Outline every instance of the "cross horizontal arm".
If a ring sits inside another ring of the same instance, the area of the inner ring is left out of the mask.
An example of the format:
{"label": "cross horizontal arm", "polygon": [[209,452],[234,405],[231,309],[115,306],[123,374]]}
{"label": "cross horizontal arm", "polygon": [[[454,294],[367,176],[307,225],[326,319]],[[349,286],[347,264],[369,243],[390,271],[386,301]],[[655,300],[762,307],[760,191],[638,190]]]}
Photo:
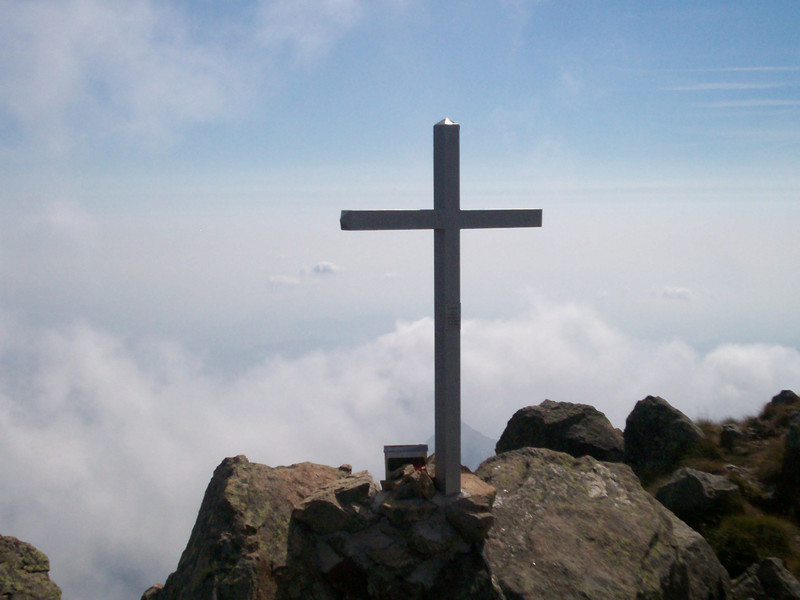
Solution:
{"label": "cross horizontal arm", "polygon": [[460,228],[467,229],[490,228],[535,227],[542,227],[542,209],[503,209],[501,210],[468,210],[460,211],[459,218]]}
{"label": "cross horizontal arm", "polygon": [[341,211],[340,224],[342,230],[395,230],[434,229],[434,210],[422,210],[345,210]]}

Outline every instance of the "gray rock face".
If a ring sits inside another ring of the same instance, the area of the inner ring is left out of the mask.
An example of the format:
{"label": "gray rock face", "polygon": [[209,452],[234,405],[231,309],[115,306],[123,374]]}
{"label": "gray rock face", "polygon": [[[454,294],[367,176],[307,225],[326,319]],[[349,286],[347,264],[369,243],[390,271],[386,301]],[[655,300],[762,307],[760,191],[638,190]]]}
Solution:
{"label": "gray rock face", "polygon": [[800,405],[800,397],[796,393],[791,390],[783,390],[771,399],[770,404],[775,405]]}
{"label": "gray rock face", "polygon": [[[327,485],[301,502],[294,511],[289,536],[289,556],[280,577],[278,599],[287,600],[313,598],[317,600],[366,600],[370,599],[405,600],[465,600],[474,598],[503,600],[501,592],[495,586],[480,549],[492,523],[491,504],[495,490],[469,473],[462,474],[462,493],[454,497],[423,493],[429,486],[402,486],[380,493],[368,473],[360,473]],[[415,489],[421,492],[416,497],[409,493]],[[420,477],[429,477],[424,471],[417,471]]]}
{"label": "gray rock face", "polygon": [[724,476],[715,475],[689,468],[682,468],[675,472],[667,483],[660,487],[656,494],[656,499],[681,519],[694,527],[710,518],[724,514],[728,509],[733,499],[738,493],[738,487]]}
{"label": "gray rock face", "polygon": [[153,600],[268,600],[275,598],[277,587],[276,574],[286,563],[289,523],[294,506],[326,484],[342,479],[348,474],[341,469],[309,463],[273,468],[248,461],[244,455],[225,459],[216,469],[207,489],[192,533],[175,572],[169,576],[162,590],[152,588],[147,592]]}
{"label": "gray rock face", "polygon": [[529,447],[501,454],[484,462],[475,474],[498,490],[493,509],[495,522],[484,545],[484,554],[493,574],[506,597],[521,600],[590,598],[594,600],[714,600],[730,598],[730,582],[726,572],[705,540],[662,506],[643,490],[630,468],[623,464],[599,462],[590,457],[577,458],[548,450]]}
{"label": "gray rock face", "polygon": [[49,562],[48,557],[33,546],[14,537],[0,535],[0,598],[11,600],[59,600],[61,596],[61,590],[49,577]]}
{"label": "gray rock face", "polygon": [[765,558],[750,567],[739,577],[732,582],[734,600],[800,600],[800,583],[784,566],[781,560],[777,558]]}
{"label": "gray rock face", "polygon": [[539,447],[565,452],[576,457],[588,455],[600,460],[619,462],[623,459],[624,442],[622,434],[612,426],[603,413],[588,405],[546,400],[537,406],[531,406],[518,410],[509,421],[506,428],[496,446],[496,453],[500,453],[525,447]]}
{"label": "gray rock face", "polygon": [[705,437],[703,433],[687,416],[660,397],[649,396],[637,403],[627,419],[624,434],[625,451],[624,460],[643,481],[647,482],[660,475],[669,473],[681,460],[694,452]]}

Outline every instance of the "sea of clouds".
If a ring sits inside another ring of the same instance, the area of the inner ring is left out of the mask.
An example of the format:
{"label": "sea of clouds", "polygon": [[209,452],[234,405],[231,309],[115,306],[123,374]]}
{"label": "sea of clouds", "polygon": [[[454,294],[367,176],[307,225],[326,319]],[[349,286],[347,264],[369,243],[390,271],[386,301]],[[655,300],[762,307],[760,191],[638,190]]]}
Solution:
{"label": "sea of clouds", "polygon": [[[433,432],[433,325],[430,319],[397,323],[393,330],[365,343],[309,352],[289,358],[272,354],[232,375],[173,341],[117,335],[84,321],[57,328],[24,324],[7,311],[0,314],[0,504],[1,533],[29,540],[51,557],[51,575],[69,598],[134,597],[173,570],[189,535],[204,489],[216,465],[226,456],[245,454],[252,460],[275,466],[308,460],[337,466],[343,462],[380,476],[383,443],[423,443]],[[649,394],[660,395],[691,417],[721,418],[754,414],[781,388],[800,389],[800,351],[785,346],[724,344],[702,353],[679,341],[647,341],[633,337],[608,324],[590,308],[576,304],[555,304],[539,298],[513,319],[465,321],[463,328],[463,419],[486,435],[497,437],[515,410],[548,399],[593,404],[620,428],[636,402]]]}

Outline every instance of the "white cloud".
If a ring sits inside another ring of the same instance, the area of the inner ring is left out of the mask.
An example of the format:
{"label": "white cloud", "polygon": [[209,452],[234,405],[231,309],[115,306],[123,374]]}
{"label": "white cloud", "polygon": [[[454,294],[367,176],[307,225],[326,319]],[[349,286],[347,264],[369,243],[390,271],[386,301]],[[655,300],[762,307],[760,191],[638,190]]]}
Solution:
{"label": "white cloud", "polygon": [[341,267],[331,262],[326,261],[322,261],[307,269],[312,273],[319,275],[328,275],[343,270]]}
{"label": "white cloud", "polygon": [[268,277],[269,286],[295,286],[303,283],[303,278],[307,276],[329,276],[345,269],[329,261],[322,261],[310,266],[303,267],[300,271],[298,276],[276,275]]}
{"label": "white cloud", "polygon": [[775,88],[785,87],[789,84],[781,83],[741,83],[717,82],[715,83],[701,83],[683,86],[677,86],[664,88],[669,91],[729,91],[774,89]]}
{"label": "white cloud", "polygon": [[[253,460],[273,465],[309,460],[335,465],[345,462],[380,475],[382,444],[424,442],[433,429],[433,324],[430,319],[398,324],[393,331],[361,345],[308,353],[293,360],[272,355],[236,374],[223,374],[174,343],[114,336],[84,323],[58,328],[31,328],[0,312],[0,482],[0,530],[32,542],[50,555],[53,578],[65,589],[65,597],[133,597],[173,570],[190,531],[203,490],[214,467],[224,456],[245,453]],[[497,436],[516,409],[549,399],[593,404],[621,427],[636,401],[651,393],[660,395],[691,416],[727,417],[753,414],[780,389],[800,389],[800,351],[772,345],[724,345],[704,354],[679,341],[645,341],[624,334],[581,305],[553,305],[538,299],[525,314],[506,320],[465,320],[463,334],[463,417],[486,434]]]}
{"label": "white cloud", "polygon": [[259,41],[270,48],[286,48],[296,63],[306,64],[317,59],[331,47],[346,31],[357,23],[361,15],[363,9],[359,0],[264,0],[261,4],[259,19]]}
{"label": "white cloud", "polygon": [[0,32],[4,40],[4,50],[0,56],[0,83],[5,91],[0,108],[53,149],[64,150],[99,136],[119,134],[141,140],[154,136],[160,141],[184,124],[219,117],[229,110],[242,86],[242,74],[220,48],[193,40],[186,16],[168,4],[142,0],[102,2],[98,0],[69,0],[54,2],[36,1],[11,1],[4,6],[4,17]]}
{"label": "white cloud", "polygon": [[781,99],[759,98],[754,99],[719,101],[711,102],[697,103],[697,106],[708,108],[720,108],[724,109],[733,108],[783,108],[800,106],[800,100],[792,99]]}
{"label": "white cloud", "polygon": [[656,293],[658,297],[667,300],[692,301],[695,297],[695,295],[690,288],[675,286],[664,286],[661,290]]}
{"label": "white cloud", "polygon": [[273,286],[285,286],[287,285],[292,286],[300,284],[300,280],[295,277],[280,275],[270,276],[268,279],[268,283]]}
{"label": "white cloud", "polygon": [[0,118],[10,119],[23,136],[57,154],[112,138],[154,146],[170,141],[189,125],[234,118],[281,65],[281,48],[290,48],[290,62],[307,63],[324,55],[346,31],[358,23],[359,3],[354,0],[263,1],[254,20],[248,10],[236,11],[236,23],[221,23],[192,14],[177,3],[148,0],[65,0],[58,2],[43,0],[10,0],[4,3],[0,31],[3,43],[0,49]]}

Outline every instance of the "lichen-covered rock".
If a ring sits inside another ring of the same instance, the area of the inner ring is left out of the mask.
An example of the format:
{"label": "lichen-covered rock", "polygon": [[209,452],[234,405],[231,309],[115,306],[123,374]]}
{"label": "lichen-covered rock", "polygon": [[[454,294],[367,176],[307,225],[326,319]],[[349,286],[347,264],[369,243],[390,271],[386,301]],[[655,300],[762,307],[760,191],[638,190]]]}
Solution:
{"label": "lichen-covered rock", "polygon": [[192,533],[175,572],[170,575],[162,589],[151,592],[153,600],[270,600],[276,597],[276,574],[286,563],[289,523],[294,506],[325,485],[347,476],[348,472],[331,467],[309,463],[273,468],[248,461],[245,456],[224,459],[215,471],[207,489]]}
{"label": "lichen-covered rock", "polygon": [[738,486],[725,477],[704,472],[689,468],[682,468],[675,472],[665,484],[658,489],[655,495],[660,502],[677,516],[692,526],[696,526],[710,519],[721,516],[729,510],[734,499],[738,494],[739,490]]}
{"label": "lichen-covered rock", "polygon": [[0,598],[11,600],[57,600],[61,598],[61,590],[49,577],[49,562],[48,557],[33,546],[14,537],[0,535]]}
{"label": "lichen-covered rock", "polygon": [[705,437],[702,431],[687,416],[660,397],[649,396],[637,403],[627,419],[624,434],[625,451],[624,460],[645,483],[658,476],[670,473],[681,460],[695,452]]}
{"label": "lichen-covered rock", "polygon": [[726,572],[705,540],[646,493],[628,466],[618,463],[604,463],[589,457],[578,458],[546,449],[524,448],[489,458],[475,474],[498,490],[493,509],[495,522],[485,543],[484,554],[494,576],[507,598],[522,600],[590,598],[594,600],[722,600],[730,597],[730,582]]}
{"label": "lichen-covered rock", "polygon": [[589,405],[545,400],[540,405],[526,407],[519,410],[512,416],[496,446],[496,453],[500,453],[528,446],[546,448],[567,453],[577,457],[588,455],[601,460],[618,462],[623,460],[624,443],[622,433],[614,428],[603,413]]}
{"label": "lichen-covered rock", "polygon": [[744,573],[732,582],[734,600],[800,600],[800,583],[784,566],[781,560],[777,558],[765,558],[749,567]]}

